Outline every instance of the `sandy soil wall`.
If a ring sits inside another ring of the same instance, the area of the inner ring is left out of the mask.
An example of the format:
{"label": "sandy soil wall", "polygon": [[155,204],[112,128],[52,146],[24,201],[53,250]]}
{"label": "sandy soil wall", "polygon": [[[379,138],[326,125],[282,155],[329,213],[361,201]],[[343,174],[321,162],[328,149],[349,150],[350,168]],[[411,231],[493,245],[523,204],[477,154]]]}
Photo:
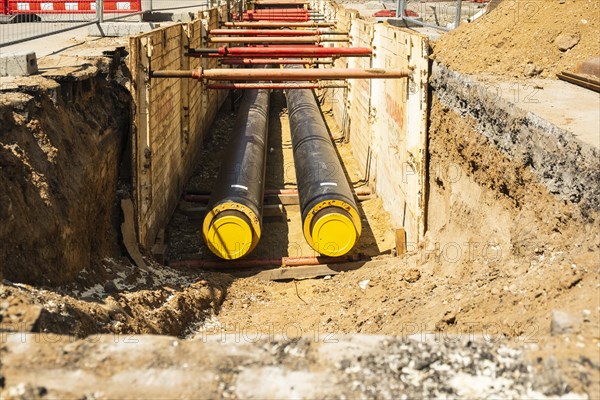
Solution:
{"label": "sandy soil wall", "polygon": [[91,65],[81,69],[87,71],[77,77],[65,76],[52,79],[36,78],[40,85],[3,93],[0,103],[0,222],[0,275],[12,281],[42,284],[59,284],[71,280],[81,269],[94,263],[98,258],[118,253],[117,234],[119,214],[117,191],[120,160],[125,149],[130,121],[130,97],[126,89],[107,77],[115,72],[105,64],[99,68]]}
{"label": "sandy soil wall", "polygon": [[431,78],[433,93],[430,115],[429,160],[428,240],[436,245],[441,255],[451,257],[469,257],[484,260],[528,259],[535,256],[569,253],[573,256],[595,249],[598,231],[594,224],[598,216],[598,150],[578,140],[570,133],[519,109],[516,105],[492,96],[488,87],[435,64]]}
{"label": "sandy soil wall", "polygon": [[[486,138],[492,148],[500,151],[516,163],[532,172],[538,181],[560,200],[578,205],[582,213],[592,219],[600,204],[600,175],[597,170],[597,161],[600,156],[598,149],[577,138],[574,134],[520,108],[518,103],[511,103],[501,98],[498,93],[498,86],[493,84],[480,83],[460,73],[450,70],[441,64],[434,63],[430,80],[434,94],[445,106],[454,110],[466,119],[472,119],[473,128]],[[476,171],[480,168],[474,159],[471,170]],[[489,184],[501,187],[502,183],[495,179]],[[506,196],[515,198],[503,187],[498,189],[504,192]],[[438,131],[431,129],[430,137],[435,137]],[[518,205],[519,200],[514,198]]]}

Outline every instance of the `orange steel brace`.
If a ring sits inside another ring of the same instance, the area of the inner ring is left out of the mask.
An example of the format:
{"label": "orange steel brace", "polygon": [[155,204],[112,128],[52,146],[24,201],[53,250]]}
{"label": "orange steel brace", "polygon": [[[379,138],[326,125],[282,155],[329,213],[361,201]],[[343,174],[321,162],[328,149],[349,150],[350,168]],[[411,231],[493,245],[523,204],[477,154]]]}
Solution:
{"label": "orange steel brace", "polygon": [[413,72],[409,69],[348,69],[340,68],[318,69],[271,69],[267,68],[259,69],[204,69],[200,68],[195,70],[173,70],[153,71],[150,77],[157,78],[191,78],[204,80],[225,81],[272,81],[276,82],[287,81],[311,81],[321,79],[335,80],[344,79],[381,79],[402,78],[407,77]]}
{"label": "orange steel brace", "polygon": [[254,22],[250,22],[233,21],[221,24],[226,27],[233,27],[256,28],[292,28],[303,27],[307,28],[328,27],[332,27],[336,24],[329,22],[317,22],[313,21],[301,22],[287,22],[265,21],[262,22],[258,21]]}

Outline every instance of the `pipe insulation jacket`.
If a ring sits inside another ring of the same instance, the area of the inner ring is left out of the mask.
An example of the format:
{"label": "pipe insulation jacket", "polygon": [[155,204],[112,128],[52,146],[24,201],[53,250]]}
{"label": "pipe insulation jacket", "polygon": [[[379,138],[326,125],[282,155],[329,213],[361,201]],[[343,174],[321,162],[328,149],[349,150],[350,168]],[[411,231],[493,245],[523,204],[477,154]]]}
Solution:
{"label": "pipe insulation jacket", "polygon": [[237,259],[250,253],[259,242],[262,231],[262,218],[267,148],[270,89],[255,89],[246,91],[240,106],[226,157],[223,161],[215,186],[212,191],[202,229],[204,240],[211,251],[221,258],[228,260]]}
{"label": "pipe insulation jacket", "polygon": [[[289,89],[286,93],[298,189],[304,236],[312,248],[323,255],[337,257],[348,253],[355,245],[361,233],[361,221],[357,205],[350,186],[338,157],[312,90],[308,89]],[[291,66],[287,68],[299,67]]]}

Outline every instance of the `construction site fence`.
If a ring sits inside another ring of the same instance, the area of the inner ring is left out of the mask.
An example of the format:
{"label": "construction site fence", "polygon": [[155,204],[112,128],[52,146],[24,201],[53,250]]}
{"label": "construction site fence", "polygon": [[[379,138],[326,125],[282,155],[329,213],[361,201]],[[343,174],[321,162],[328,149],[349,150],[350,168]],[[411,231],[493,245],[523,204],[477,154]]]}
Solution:
{"label": "construction site fence", "polygon": [[[119,21],[128,22],[158,21],[156,14],[163,14],[164,18],[187,11],[196,12],[225,4],[227,0],[0,0],[0,48],[13,45],[56,34],[84,28],[96,24]],[[77,31],[76,36],[87,36],[87,30]],[[239,2],[231,0],[232,7]]]}
{"label": "construction site fence", "polygon": [[420,0],[393,0],[389,5],[394,7],[395,14],[395,18],[413,26],[419,26],[433,28],[443,31],[448,31],[457,28],[462,22],[469,22],[484,14],[490,0],[466,0],[444,1],[424,2]]}

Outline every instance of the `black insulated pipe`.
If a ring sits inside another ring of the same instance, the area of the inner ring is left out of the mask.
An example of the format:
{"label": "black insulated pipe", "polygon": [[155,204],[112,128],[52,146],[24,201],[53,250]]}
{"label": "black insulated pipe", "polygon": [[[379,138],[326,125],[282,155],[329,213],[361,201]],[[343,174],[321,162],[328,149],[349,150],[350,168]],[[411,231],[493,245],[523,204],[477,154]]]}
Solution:
{"label": "black insulated pipe", "polygon": [[302,215],[303,231],[305,238],[312,248],[321,254],[334,257],[346,254],[354,247],[361,233],[361,222],[357,205],[350,186],[338,157],[312,90],[308,89],[288,89],[286,93],[300,206]]}
{"label": "black insulated pipe", "polygon": [[215,185],[212,191],[202,229],[204,240],[211,251],[221,258],[229,260],[240,258],[249,253],[256,247],[261,236],[266,162],[270,89],[255,89],[246,91],[239,108],[232,136]]}

